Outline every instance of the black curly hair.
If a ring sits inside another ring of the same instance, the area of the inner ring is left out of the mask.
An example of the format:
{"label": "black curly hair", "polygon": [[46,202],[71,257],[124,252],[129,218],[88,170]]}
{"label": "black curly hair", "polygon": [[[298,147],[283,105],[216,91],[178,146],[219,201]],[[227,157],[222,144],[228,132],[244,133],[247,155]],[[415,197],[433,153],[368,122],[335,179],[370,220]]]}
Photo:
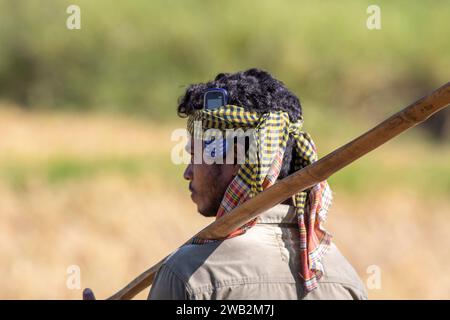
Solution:
{"label": "black curly hair", "polygon": [[[184,95],[179,98],[177,111],[179,116],[184,118],[190,115],[197,109],[203,107],[203,99],[205,90],[209,88],[223,88],[227,90],[228,94],[228,103],[234,105],[242,107],[247,110],[262,113],[273,111],[283,111],[287,112],[291,121],[295,123],[302,115],[302,109],[299,99],[289,90],[285,86],[282,82],[274,78],[269,72],[257,68],[253,68],[248,70],[234,73],[221,73],[216,76],[214,80],[206,83],[191,84],[187,88]],[[292,158],[296,156],[293,153],[293,141],[289,138],[283,160],[283,164],[279,175],[279,179],[283,178],[292,173]]]}

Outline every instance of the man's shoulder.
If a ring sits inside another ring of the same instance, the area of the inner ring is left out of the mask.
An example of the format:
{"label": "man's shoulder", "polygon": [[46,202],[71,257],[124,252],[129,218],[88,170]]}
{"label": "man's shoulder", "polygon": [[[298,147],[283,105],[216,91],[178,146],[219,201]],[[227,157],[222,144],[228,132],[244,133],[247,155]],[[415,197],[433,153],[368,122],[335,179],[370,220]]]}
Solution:
{"label": "man's shoulder", "polygon": [[[277,246],[277,242],[272,234],[264,229],[259,228],[246,234],[230,239],[208,243],[201,245],[185,245],[174,252],[164,263],[164,269],[178,279],[191,294],[210,291],[214,289],[230,286],[235,287],[240,284],[267,284],[274,283],[283,284],[282,287],[299,286],[298,272],[291,269],[298,269],[298,252],[293,250],[288,254],[287,250]],[[333,243],[323,259],[324,274],[319,281],[319,287],[304,298],[309,299],[362,299],[366,298],[365,288],[355,270]]]}
{"label": "man's shoulder", "polygon": [[179,248],[175,251],[168,257],[164,263],[164,265],[179,276],[179,278],[187,281],[192,275],[194,272],[204,265],[206,260],[211,257],[220,245],[221,241],[217,241],[201,245],[191,244],[185,245]]}
{"label": "man's shoulder", "polygon": [[176,250],[165,262],[166,266],[173,272],[177,274],[183,280],[188,281],[194,274],[197,278],[203,273],[220,273],[224,268],[228,269],[241,264],[245,260],[248,265],[252,261],[246,258],[254,254],[261,249],[261,243],[253,243],[245,234],[237,237],[221,241],[216,241],[200,245],[192,244],[185,245]]}
{"label": "man's shoulder", "polygon": [[236,281],[244,278],[248,281],[259,281],[263,278],[279,279],[291,282],[295,282],[288,262],[280,250],[279,244],[274,236],[273,230],[271,228],[256,226],[239,236],[221,241],[217,241],[200,245],[186,245],[180,248],[167,259],[165,263],[167,267],[181,279],[194,285],[201,285],[205,283],[214,283],[214,285]]}

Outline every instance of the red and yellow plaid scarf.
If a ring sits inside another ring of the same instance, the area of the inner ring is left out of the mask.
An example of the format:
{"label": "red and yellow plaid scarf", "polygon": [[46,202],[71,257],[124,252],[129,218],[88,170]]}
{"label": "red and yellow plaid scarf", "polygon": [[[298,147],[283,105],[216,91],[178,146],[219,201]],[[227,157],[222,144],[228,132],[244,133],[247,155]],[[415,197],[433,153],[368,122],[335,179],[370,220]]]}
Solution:
{"label": "red and yellow plaid scarf", "polygon": [[[290,122],[288,114],[280,111],[264,113],[251,112],[237,106],[228,105],[214,110],[198,110],[188,118],[188,131],[194,138],[201,139],[203,130],[212,129],[224,130],[229,129],[254,129],[255,140],[258,153],[256,158],[250,159],[246,157],[237,174],[228,187],[216,216],[216,220],[231,211],[238,206],[275,183],[279,175],[286,146],[289,137],[294,138],[294,169],[298,170],[318,160],[315,146],[308,133],[301,131],[303,120],[301,119],[295,123]],[[298,220],[298,225],[300,237],[300,262],[301,268],[299,276],[302,278],[305,290],[309,292],[317,287],[317,280],[324,274],[321,260],[330,245],[331,235],[323,228],[322,224],[326,219],[327,213],[331,205],[332,195],[328,183],[324,181],[307,190],[295,194],[292,198]],[[256,224],[257,218],[231,233],[227,238],[231,238],[242,234]],[[198,244],[214,241],[194,238],[191,243]],[[195,130],[194,123],[201,123],[201,130]]]}

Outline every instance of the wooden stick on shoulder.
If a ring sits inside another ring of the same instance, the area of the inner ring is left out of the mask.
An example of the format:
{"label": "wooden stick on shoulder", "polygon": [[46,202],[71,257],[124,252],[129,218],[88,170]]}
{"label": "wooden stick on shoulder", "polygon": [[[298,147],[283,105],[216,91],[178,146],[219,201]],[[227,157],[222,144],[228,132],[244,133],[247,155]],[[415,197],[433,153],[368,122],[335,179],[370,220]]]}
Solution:
{"label": "wooden stick on shoulder", "polygon": [[[309,188],[326,179],[334,173],[408,129],[426,120],[433,114],[450,104],[450,81],[428,95],[410,105],[381,123],[372,129],[314,163],[302,169],[280,181],[219,219],[215,221],[199,232],[196,236],[205,239],[219,239],[224,238],[236,229],[255,218],[260,214],[287,199],[296,193]],[[154,278],[157,271],[167,257],[143,273],[121,290],[109,298],[114,300],[125,299],[131,299],[137,294],[152,284]]]}

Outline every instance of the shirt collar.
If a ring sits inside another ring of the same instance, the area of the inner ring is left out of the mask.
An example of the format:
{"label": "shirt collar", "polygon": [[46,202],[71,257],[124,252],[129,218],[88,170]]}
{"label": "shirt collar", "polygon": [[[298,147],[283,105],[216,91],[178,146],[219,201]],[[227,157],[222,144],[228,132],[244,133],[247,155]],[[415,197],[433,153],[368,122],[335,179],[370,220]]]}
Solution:
{"label": "shirt collar", "polygon": [[280,204],[266,211],[259,215],[257,223],[264,224],[281,224],[279,223],[296,224],[297,222],[297,218],[295,212],[295,208],[292,206],[284,204]]}

